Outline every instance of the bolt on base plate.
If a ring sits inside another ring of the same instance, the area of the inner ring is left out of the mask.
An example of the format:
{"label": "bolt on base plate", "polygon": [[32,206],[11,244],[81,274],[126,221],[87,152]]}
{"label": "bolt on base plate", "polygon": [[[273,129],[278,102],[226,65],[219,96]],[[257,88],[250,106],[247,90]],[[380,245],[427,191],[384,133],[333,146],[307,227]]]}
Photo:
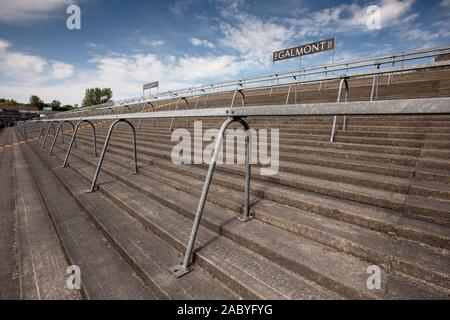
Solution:
{"label": "bolt on base plate", "polygon": [[190,267],[186,268],[182,265],[174,265],[174,266],[167,268],[178,278],[179,278],[192,271],[193,269]]}
{"label": "bolt on base plate", "polygon": [[238,220],[245,223],[246,222],[247,222],[253,219],[254,218],[253,215],[246,216],[240,215],[241,216],[237,217]]}

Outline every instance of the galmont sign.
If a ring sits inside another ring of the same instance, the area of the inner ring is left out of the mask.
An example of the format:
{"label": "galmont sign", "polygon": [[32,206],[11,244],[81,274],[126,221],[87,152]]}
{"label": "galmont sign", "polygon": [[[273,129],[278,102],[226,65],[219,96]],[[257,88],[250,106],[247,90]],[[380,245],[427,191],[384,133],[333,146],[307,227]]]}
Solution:
{"label": "galmont sign", "polygon": [[301,56],[306,55],[318,53],[324,51],[331,50],[335,48],[335,38],[324,40],[287,49],[280,50],[273,53],[273,62]]}

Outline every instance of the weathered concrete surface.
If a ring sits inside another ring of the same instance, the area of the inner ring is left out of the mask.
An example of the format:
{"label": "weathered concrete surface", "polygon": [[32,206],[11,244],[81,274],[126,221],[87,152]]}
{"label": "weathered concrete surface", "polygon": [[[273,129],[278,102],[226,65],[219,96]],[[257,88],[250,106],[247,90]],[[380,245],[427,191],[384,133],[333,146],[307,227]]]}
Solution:
{"label": "weathered concrete surface", "polygon": [[66,271],[69,265],[66,259],[56,232],[48,214],[47,208],[32,175],[31,170],[21,150],[21,146],[15,145],[12,150],[14,159],[14,182],[15,204],[15,214],[17,218],[17,230],[18,236],[17,249],[20,271],[20,299],[80,299],[81,295],[79,291],[68,289],[66,283],[67,278]]}
{"label": "weathered concrete surface", "polygon": [[[13,165],[13,157],[11,148],[3,148],[0,151],[0,177],[1,181],[0,186],[0,299],[17,299],[20,297],[19,292],[19,285],[16,249],[16,226],[15,211]],[[12,130],[5,130],[0,130],[0,146],[11,144],[12,136]]]}
{"label": "weathered concrete surface", "polygon": [[24,145],[24,149],[37,181],[41,187],[42,196],[44,200],[59,237],[64,245],[64,250],[68,257],[70,264],[79,266],[82,278],[82,287],[84,295],[91,299],[154,299],[155,295],[134,273],[131,267],[120,256],[85,215],[53,174],[31,150],[29,145]]}

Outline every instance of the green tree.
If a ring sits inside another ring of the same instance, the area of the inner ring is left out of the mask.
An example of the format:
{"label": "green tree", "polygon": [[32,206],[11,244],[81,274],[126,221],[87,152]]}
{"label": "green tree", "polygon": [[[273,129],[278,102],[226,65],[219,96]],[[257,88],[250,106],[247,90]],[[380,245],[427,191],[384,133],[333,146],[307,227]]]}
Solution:
{"label": "green tree", "polygon": [[56,100],[54,100],[50,103],[49,107],[50,105],[54,110],[57,109],[61,108],[61,104],[62,105],[60,101]]}
{"label": "green tree", "polygon": [[85,94],[84,98],[82,102],[82,106],[85,107],[94,105],[102,103],[101,98],[103,96],[107,96],[109,101],[112,98],[113,94],[111,89],[109,88],[102,88],[104,89],[96,88],[90,88],[85,90]]}
{"label": "green tree", "polygon": [[42,109],[43,109],[44,105],[44,103],[38,96],[34,95],[32,95],[29,100],[30,102],[30,106],[35,108]]}

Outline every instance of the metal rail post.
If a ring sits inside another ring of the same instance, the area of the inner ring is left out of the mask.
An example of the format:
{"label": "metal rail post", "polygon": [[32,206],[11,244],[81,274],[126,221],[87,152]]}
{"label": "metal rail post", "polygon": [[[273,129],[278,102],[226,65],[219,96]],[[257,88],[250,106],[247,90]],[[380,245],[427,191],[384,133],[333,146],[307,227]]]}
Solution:
{"label": "metal rail post", "polygon": [[229,117],[222,125],[216,139],[214,150],[206,177],[205,183],[203,187],[201,196],[198,205],[189,241],[182,265],[176,265],[169,268],[170,271],[175,274],[176,277],[180,277],[188,273],[192,270],[191,264],[194,246],[196,237],[210,186],[225,132],[229,125],[234,122],[239,122],[244,126],[246,133],[246,155],[245,159],[246,163],[245,184],[245,200],[243,214],[240,218],[241,221],[246,222],[252,219],[249,209],[250,199],[251,157],[251,137],[250,128],[247,122],[243,119],[239,117]]}
{"label": "metal rail post", "polygon": [[[153,110],[154,108],[155,110],[155,106],[150,102],[146,102],[148,103],[144,105],[140,113],[143,113],[147,107],[149,104]],[[138,123],[137,130],[140,130],[140,126],[142,121],[142,118],[140,118]],[[153,124],[155,124],[155,119],[153,119]]]}
{"label": "metal rail post", "polygon": [[[340,101],[342,91],[342,87],[344,83],[345,85],[346,92],[345,97],[345,102],[348,102],[349,87],[348,83],[348,79],[347,77],[343,77],[340,82],[337,100],[338,104]],[[335,131],[336,127],[337,116],[335,115],[333,118],[333,122],[330,140],[330,142],[334,142]],[[346,128],[346,117],[344,114],[343,129],[344,131]]]}
{"label": "metal rail post", "polygon": [[129,121],[125,119],[118,119],[112,123],[109,129],[99,160],[90,189],[88,192],[93,192],[95,191],[99,188],[96,184],[101,167],[104,159],[112,132],[114,128],[119,122],[123,122],[127,123],[131,127],[133,135],[133,141],[134,163],[134,174],[138,173],[137,159],[136,136],[136,132],[134,127],[132,123]]}
{"label": "metal rail post", "polygon": [[374,101],[373,100],[375,93],[375,85],[377,81],[378,77],[376,74],[373,78],[373,80],[371,92],[370,101]]}
{"label": "metal rail post", "polygon": [[[178,110],[179,104],[181,100],[184,100],[186,102],[186,106],[187,110],[189,108],[189,104],[188,100],[184,97],[180,97],[177,102],[175,109],[174,109],[175,111]],[[172,130],[175,118],[176,117],[172,117],[171,124],[169,128],[169,132],[173,131]],[[189,121],[188,119],[188,123],[189,125]]]}
{"label": "metal rail post", "polygon": [[36,144],[40,143],[39,142],[39,140],[42,136],[42,132],[44,129],[44,122],[41,122],[41,129],[39,130],[39,134],[36,140]]}
{"label": "metal rail post", "polygon": [[234,105],[234,103],[237,93],[241,93],[240,94],[242,98],[241,103],[243,108],[244,106],[245,108],[245,96],[243,92],[243,89],[238,89],[240,90],[236,90],[233,95],[230,107],[230,109],[232,109]]}
{"label": "metal rail post", "polygon": [[52,128],[53,128],[54,133],[56,131],[54,127],[54,124],[55,122],[58,123],[58,121],[51,121],[47,129],[46,134],[42,143],[41,148],[42,149],[44,149],[45,144],[51,127]]}
{"label": "metal rail post", "polygon": [[94,157],[97,157],[96,135],[96,131],[95,126],[91,121],[87,120],[82,120],[77,123],[77,124],[72,135],[72,137],[66,154],[62,167],[67,167],[67,165],[70,153],[73,145],[76,140],[76,135],[81,124],[84,123],[89,123],[91,126],[93,130],[93,139],[94,153]]}
{"label": "metal rail post", "polygon": [[289,100],[291,88],[292,85],[289,85],[287,94],[286,99],[285,105],[287,105]]}
{"label": "metal rail post", "polygon": [[[62,134],[63,130],[61,130],[61,129],[64,123],[70,123],[72,127],[74,133],[75,132],[75,128],[74,124],[71,121],[65,120],[59,123],[59,124],[55,135],[48,155],[51,156],[52,156],[54,147],[56,143],[57,137],[59,132],[61,131]],[[75,148],[76,146],[76,141],[75,143]],[[61,142],[64,143],[64,140]]]}

